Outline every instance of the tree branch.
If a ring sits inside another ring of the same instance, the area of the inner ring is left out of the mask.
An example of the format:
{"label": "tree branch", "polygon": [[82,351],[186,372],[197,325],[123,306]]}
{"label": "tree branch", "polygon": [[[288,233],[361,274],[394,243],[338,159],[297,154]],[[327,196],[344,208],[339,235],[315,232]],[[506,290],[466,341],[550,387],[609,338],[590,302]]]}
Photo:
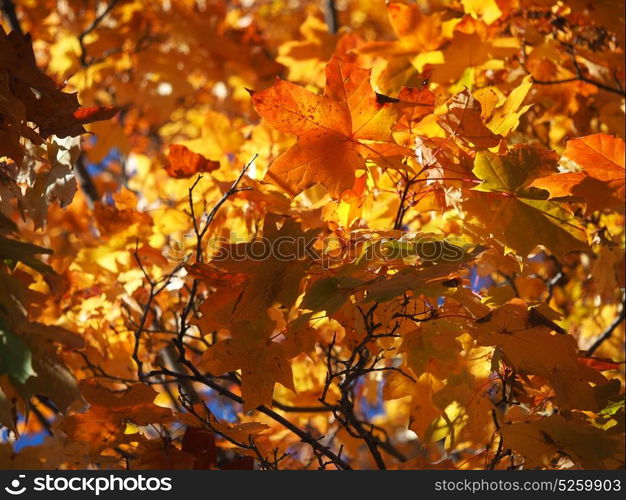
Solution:
{"label": "tree branch", "polygon": [[21,37],[25,37],[16,14],[15,6],[12,0],[0,0],[0,7],[10,26],[13,31],[18,33]]}
{"label": "tree branch", "polygon": [[[138,375],[140,380],[144,381],[154,376],[168,375],[182,381],[193,381],[204,384],[221,395],[239,404],[243,404],[242,398],[228,390],[209,376],[203,375],[186,356],[186,349],[183,339],[188,327],[187,319],[193,308],[193,304],[198,290],[199,280],[195,279],[185,306],[181,315],[177,338],[173,340],[173,345],[178,351],[176,372],[165,368],[143,373],[142,368],[142,363],[138,355],[138,348],[141,334],[144,330],[150,302],[161,288],[156,289],[156,283],[144,272],[150,288],[149,302],[144,310],[139,326],[135,332],[135,350],[132,357],[138,365]],[[196,237],[195,258],[196,262],[202,262],[202,241],[221,206],[234,194],[239,191],[238,187],[254,159],[245,165],[237,178],[208,214],[203,226],[194,213],[193,191],[200,179],[200,176],[189,190],[189,198],[190,212]],[[309,444],[315,451],[331,460],[339,469],[352,469],[343,459],[329,448],[320,443],[320,438],[314,437],[271,409],[265,406],[261,406],[256,409],[271,418],[298,436],[302,442]],[[284,411],[321,411],[321,408],[298,408],[294,407]],[[143,271],[143,267],[136,250],[135,255],[139,266]],[[187,369],[192,375],[179,372],[178,369]]]}
{"label": "tree branch", "polygon": [[[282,416],[266,406],[262,405],[255,409],[264,414],[283,426],[299,437],[301,441],[308,444],[315,450],[328,458],[339,467],[345,470],[349,470],[352,468],[342,458],[327,447],[323,445],[309,433],[304,431]],[[161,370],[147,373],[146,377],[164,373],[173,377],[190,378],[209,387],[215,391],[221,396],[225,397],[239,404],[243,404],[243,399],[210,378],[201,374],[193,364],[188,359],[183,359],[182,363],[191,371],[193,375],[188,375],[167,370]]]}
{"label": "tree branch", "polygon": [[625,97],[626,97],[626,92],[620,87],[616,88],[606,84],[585,76],[584,71],[576,59],[576,54],[573,46],[566,45],[566,50],[570,55],[575,74],[575,76],[567,78],[554,80],[542,80],[535,78],[530,70],[526,67],[526,57],[525,48],[521,48],[521,53],[520,64],[526,73],[531,76],[533,83],[539,85],[555,85],[575,82],[579,81],[593,85],[600,89]]}
{"label": "tree branch", "polygon": [[602,345],[602,343],[611,337],[614,331],[624,320],[626,316],[626,308],[622,307],[622,310],[618,317],[598,336],[586,353],[586,357],[592,356],[597,349]]}
{"label": "tree branch", "polygon": [[84,45],[84,38],[96,29],[103,19],[107,16],[120,0],[111,0],[107,6],[92,22],[84,31],[79,34],[78,39],[81,51],[80,58],[80,62],[83,67],[89,66],[93,61],[88,61],[86,48]]}
{"label": "tree branch", "polygon": [[87,198],[88,204],[93,209],[93,204],[99,200],[100,196],[97,188],[93,180],[86,167],[84,154],[82,150],[77,159],[75,167],[75,171],[80,185]]}
{"label": "tree branch", "polygon": [[334,0],[324,0],[324,12],[326,23],[328,27],[328,31],[333,34],[337,32],[339,28],[339,24],[337,14],[335,2]]}

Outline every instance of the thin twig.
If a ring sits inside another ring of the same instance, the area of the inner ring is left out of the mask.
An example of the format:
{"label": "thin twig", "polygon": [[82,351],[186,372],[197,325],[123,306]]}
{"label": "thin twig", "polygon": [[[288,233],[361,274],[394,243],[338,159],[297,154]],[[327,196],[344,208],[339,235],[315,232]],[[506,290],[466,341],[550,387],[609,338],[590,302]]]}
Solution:
{"label": "thin twig", "polygon": [[81,49],[80,60],[81,65],[85,67],[89,66],[93,61],[88,61],[86,48],[84,45],[84,38],[96,29],[103,20],[119,2],[121,0],[111,0],[107,6],[92,22],[84,31],[80,33],[78,37],[79,45]]}
{"label": "thin twig", "polygon": [[[291,422],[282,416],[266,406],[262,405],[255,409],[264,414],[283,426],[299,437],[301,441],[308,444],[317,451],[331,460],[339,467],[346,470],[352,468],[342,458],[327,447],[323,445],[309,433],[301,429]],[[191,371],[193,375],[189,375],[162,370],[158,372],[163,373],[176,377],[191,377],[196,381],[206,385],[215,391],[221,396],[225,397],[239,404],[243,404],[243,399],[207,376],[202,375],[190,361],[184,359],[183,364]],[[145,375],[149,377],[157,372],[151,372]]]}
{"label": "thin twig", "polygon": [[619,88],[612,87],[604,83],[585,76],[584,71],[576,59],[576,54],[573,46],[569,45],[566,45],[566,50],[570,55],[572,64],[574,68],[575,76],[556,80],[545,80],[537,79],[527,67],[526,64],[526,57],[525,48],[521,48],[521,59],[519,62],[524,71],[531,76],[533,83],[539,85],[555,85],[576,82],[584,82],[595,86],[600,89],[625,97],[626,97],[626,94],[618,80]]}

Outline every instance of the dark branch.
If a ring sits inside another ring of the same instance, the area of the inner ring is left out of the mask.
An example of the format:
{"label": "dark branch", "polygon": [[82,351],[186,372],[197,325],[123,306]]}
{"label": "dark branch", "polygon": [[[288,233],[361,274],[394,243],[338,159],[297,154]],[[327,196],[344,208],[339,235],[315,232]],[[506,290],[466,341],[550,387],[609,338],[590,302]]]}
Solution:
{"label": "dark branch", "polygon": [[324,0],[324,12],[326,23],[328,27],[328,31],[333,34],[337,32],[339,28],[339,24],[337,14],[335,2],[334,0]]}
{"label": "dark branch", "polygon": [[593,85],[600,89],[625,97],[626,97],[626,93],[618,82],[618,88],[613,87],[602,82],[590,78],[584,74],[584,71],[576,59],[576,55],[574,47],[568,44],[564,47],[570,55],[575,74],[575,76],[567,78],[554,80],[542,80],[535,78],[530,70],[525,66],[526,58],[525,49],[522,49],[521,56],[520,65],[531,77],[534,83],[538,85],[555,85],[575,82],[579,81]]}
{"label": "dark branch", "polygon": [[99,200],[100,196],[97,188],[93,180],[86,167],[84,154],[82,151],[78,158],[75,166],[76,174],[82,189],[87,198],[90,208],[93,208],[93,204]]}
{"label": "dark branch", "polygon": [[597,349],[602,345],[602,343],[611,337],[614,331],[624,320],[626,316],[626,308],[622,307],[622,310],[618,317],[607,327],[605,331],[600,334],[593,343],[586,353],[586,357],[592,356]]}
{"label": "dark branch", "polygon": [[111,0],[107,6],[92,22],[84,31],[79,34],[78,39],[81,50],[80,58],[80,62],[83,67],[89,66],[93,61],[87,61],[87,53],[86,49],[84,45],[84,38],[96,29],[103,20],[119,2],[121,0]]}
{"label": "dark branch", "polygon": [[[266,406],[262,405],[255,409],[264,414],[283,426],[299,437],[301,441],[308,444],[315,450],[328,458],[339,467],[343,469],[352,469],[342,458],[327,447],[321,444],[319,439],[314,437],[309,433],[301,429],[291,422],[282,416]],[[221,396],[225,397],[239,404],[243,404],[243,399],[213,380],[208,376],[202,375],[193,364],[188,359],[183,359],[182,363],[191,371],[193,375],[188,375],[181,373],[172,372],[165,369],[147,373],[145,377],[164,374],[179,378],[190,378],[211,388]]]}
{"label": "dark branch", "polygon": [[10,26],[13,31],[18,33],[22,38],[24,35],[19,20],[18,20],[13,0],[0,0],[0,7]]}

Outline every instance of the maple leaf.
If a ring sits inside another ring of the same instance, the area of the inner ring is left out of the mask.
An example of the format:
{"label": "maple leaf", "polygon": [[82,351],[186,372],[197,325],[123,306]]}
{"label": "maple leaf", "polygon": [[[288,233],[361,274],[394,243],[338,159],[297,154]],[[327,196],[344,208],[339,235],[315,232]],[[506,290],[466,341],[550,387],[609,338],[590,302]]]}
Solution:
{"label": "maple leaf", "polygon": [[377,40],[368,42],[357,48],[359,54],[382,56],[386,64],[377,79],[377,84],[386,92],[393,92],[399,90],[403,85],[415,86],[423,81],[425,77],[421,72],[425,64],[434,60],[440,60],[440,52],[436,50],[445,42],[443,31],[443,16],[442,12],[423,13],[421,5],[392,2],[387,5],[387,12],[390,24],[398,39],[393,41],[381,41]]}
{"label": "maple leaf", "polygon": [[399,105],[401,111],[401,115],[394,126],[394,131],[406,131],[411,132],[423,118],[433,113],[434,111],[436,97],[430,90],[425,87],[419,88],[413,88],[403,87],[398,95]]}
{"label": "maple leaf", "polygon": [[[278,343],[269,339],[274,323],[268,313],[268,308],[277,303],[289,308],[297,298],[300,282],[310,262],[310,256],[302,253],[315,239],[318,230],[302,232],[299,224],[292,220],[286,220],[281,227],[277,226],[278,216],[267,216],[264,223],[263,239],[231,245],[223,249],[223,255],[214,264],[235,274],[237,283],[227,277],[228,285],[218,301],[207,300],[200,309],[204,316],[197,322],[203,328],[228,327],[233,338],[217,343],[206,351],[199,365],[212,373],[222,373],[242,369],[242,392],[245,410],[251,410],[263,404],[271,405],[274,383],[278,382],[290,389],[295,390],[289,360],[300,352],[304,344],[297,342]],[[203,266],[192,271],[209,284],[217,285],[215,273]],[[228,276],[221,274],[220,280]]]}
{"label": "maple leaf", "polygon": [[563,156],[574,162],[582,169],[578,172],[557,173],[535,179],[531,185],[549,191],[551,198],[582,200],[587,203],[587,211],[591,212],[604,208],[623,210],[624,192],[624,141],[605,134],[594,135],[568,141]]}
{"label": "maple leaf", "polygon": [[92,453],[97,453],[108,447],[115,446],[116,440],[123,439],[124,425],[128,420],[140,426],[167,422],[173,417],[170,409],[157,406],[152,404],[157,394],[151,387],[141,384],[137,384],[130,387],[128,391],[120,395],[91,380],[85,380],[80,383],[81,392],[90,405],[89,411],[82,413],[76,413],[67,417],[63,423],[63,428],[66,434],[72,439],[89,443]]}
{"label": "maple leaf", "polygon": [[407,366],[418,376],[425,372],[428,364],[435,360],[447,363],[451,363],[456,359],[460,346],[456,340],[456,337],[462,334],[461,327],[444,319],[440,319],[426,324],[422,327],[418,329],[403,335],[402,342],[400,349],[406,353],[407,357]]}
{"label": "maple leaf", "polygon": [[326,311],[326,314],[331,315],[341,308],[348,299],[364,282],[356,278],[349,276],[333,276],[320,279],[314,282],[305,295],[301,304],[301,308],[317,311]]}
{"label": "maple leaf", "polygon": [[[487,35],[483,24],[467,16],[454,25],[450,42],[439,51],[424,55],[425,63],[429,65],[431,81],[442,84],[448,84],[455,81],[467,81],[472,84],[474,83],[474,75],[477,68],[487,67],[493,59],[505,59],[515,53],[519,41],[514,38],[505,36],[500,38]],[[469,46],[473,50],[467,50]]]}
{"label": "maple leaf", "polygon": [[303,40],[291,40],[284,43],[279,47],[279,54],[276,60],[287,68],[290,81],[307,82],[312,80],[316,83],[322,78],[319,86],[323,85],[323,71],[326,63],[331,57],[337,43],[338,36],[329,32],[326,23],[316,15],[309,14],[298,30],[302,36]]}
{"label": "maple leaf", "polygon": [[[119,110],[115,108],[92,107],[80,109],[77,95],[62,92],[51,78],[46,75],[37,67],[31,41],[30,34],[22,37],[15,30],[7,35],[2,27],[0,29],[0,83],[3,99],[2,111],[3,121],[0,131],[3,138],[9,141],[0,150],[1,155],[8,155],[18,164],[22,162],[23,150],[19,142],[20,135],[28,138],[37,144],[52,135],[62,138],[70,136],[78,136],[86,131],[81,125],[110,118]],[[27,122],[33,122],[38,129],[30,127]]]}
{"label": "maple leaf", "polygon": [[506,136],[512,131],[516,129],[519,123],[520,117],[530,109],[531,105],[522,105],[532,85],[532,78],[526,75],[519,86],[512,90],[503,103],[493,111],[487,125],[495,134]]}
{"label": "maple leaf", "polygon": [[221,165],[229,164],[232,158],[245,144],[240,124],[235,120],[231,120],[227,115],[209,109],[206,113],[202,113],[197,119],[192,121],[196,126],[200,128],[200,137],[184,141],[180,141],[180,145],[184,146],[194,153],[196,153],[206,158],[211,158],[210,165],[213,165],[213,161],[219,161]]}
{"label": "maple leaf", "polygon": [[196,463],[196,457],[192,454],[184,451],[178,448],[171,443],[160,438],[141,441],[136,449],[139,458],[135,464],[135,468],[141,470],[188,470],[192,469]]}
{"label": "maple leaf", "polygon": [[617,437],[593,426],[581,418],[566,420],[562,415],[553,415],[531,422],[522,422],[503,425],[499,431],[506,445],[517,451],[526,457],[528,467],[549,466],[552,458],[558,454],[565,455],[575,463],[590,469],[612,469],[624,460],[623,451]]}
{"label": "maple leaf", "polygon": [[[273,127],[283,132],[296,135],[299,141],[272,162],[268,174],[270,181],[296,194],[317,183],[324,185],[334,198],[353,186],[357,169],[364,169],[366,157],[385,161],[384,157],[402,154],[402,149],[393,142],[391,131],[398,111],[395,102],[382,98],[373,91],[370,82],[371,71],[359,68],[334,56],[326,66],[326,85],[324,95],[318,96],[296,85],[279,79],[270,89],[252,93],[255,109]],[[390,150],[381,152],[375,147],[382,143],[391,146]]]}
{"label": "maple leaf", "polygon": [[452,439],[462,440],[462,434],[476,438],[481,435],[487,438],[491,436],[493,431],[492,413],[494,406],[490,393],[484,390],[485,380],[481,377],[477,377],[468,372],[466,366],[456,366],[454,372],[447,371],[446,386],[436,392],[433,396],[433,401],[437,407],[443,410],[456,407],[460,415],[455,419],[459,423],[451,429]]}
{"label": "maple leaf", "polygon": [[187,427],[183,436],[181,447],[182,451],[194,455],[195,459],[193,470],[212,469],[217,463],[217,450],[214,433],[206,430],[207,429],[192,427]]}
{"label": "maple leaf", "polygon": [[294,11],[285,3],[112,1],[102,13],[98,2],[56,2],[15,2],[16,19],[32,34],[0,34],[0,424],[25,440],[44,434],[43,442],[22,448],[0,442],[0,467],[19,469],[246,469],[275,468],[502,469],[513,463],[517,468],[623,468],[623,342],[624,234],[623,13],[608,2],[560,1],[459,0],[455,2],[341,2],[334,11],[305,0]]}
{"label": "maple leaf", "polygon": [[485,1],[479,0],[462,0],[461,2],[466,13],[472,15],[472,17],[484,19],[485,23],[489,25],[501,17],[502,13],[496,1],[497,0],[489,0]]}
{"label": "maple leaf", "polygon": [[389,19],[395,33],[400,39],[395,42],[378,42],[378,45],[370,45],[370,51],[374,46],[379,50],[383,49],[386,54],[409,53],[432,50],[441,43],[441,13],[435,13],[431,15],[425,15],[417,4],[407,4],[392,2],[387,6]]}
{"label": "maple leaf", "polygon": [[565,409],[579,409],[600,410],[595,393],[590,383],[603,385],[608,381],[602,374],[579,362],[577,345],[572,335],[551,333],[552,328],[543,321],[538,321],[528,309],[525,303],[520,299],[513,299],[478,321],[479,325],[477,331],[478,341],[483,345],[497,345],[509,361],[520,373],[541,375],[550,381],[560,406]]}
{"label": "maple leaf", "polygon": [[107,106],[94,106],[90,107],[81,107],[73,113],[73,117],[81,124],[87,124],[99,121],[107,120],[112,118],[119,112],[119,108]]}
{"label": "maple leaf", "polygon": [[368,300],[379,302],[384,302],[410,291],[419,294],[434,296],[444,295],[452,292],[454,288],[459,285],[458,281],[450,282],[450,274],[458,270],[460,263],[452,262],[435,265],[421,269],[413,267],[407,267],[392,275],[382,277],[371,284],[367,286],[368,292]]}
{"label": "maple leaf", "polygon": [[540,193],[525,188],[533,178],[555,170],[556,168],[557,157],[554,152],[526,145],[517,145],[504,155],[499,155],[488,152],[479,152],[476,156],[473,172],[482,182],[475,190],[490,192],[500,192],[519,195],[530,198],[534,196],[541,197]]}
{"label": "maple leaf", "polygon": [[241,369],[241,387],[244,411],[251,411],[262,405],[272,406],[272,397],[275,383],[280,383],[285,387],[295,392],[292,370],[289,359],[297,354],[291,352],[288,346],[273,341],[268,338],[269,332],[262,323],[257,324],[247,321],[234,323],[230,328],[233,338],[219,342],[205,352],[198,366],[213,374],[222,374]]}
{"label": "maple leaf", "polygon": [[[491,195],[480,199],[489,204],[479,208],[488,210],[489,230],[502,236],[506,245],[521,254],[527,255],[538,245],[543,245],[559,256],[571,250],[584,250],[588,249],[584,229],[567,208],[548,200],[545,192],[529,185],[533,177],[554,168],[555,156],[550,152],[526,146],[517,146],[503,156],[488,152],[480,152],[476,155],[473,173],[484,182],[473,189],[490,193],[501,193],[498,197]],[[520,232],[519,227],[525,227],[525,232]]]}
{"label": "maple leaf", "polygon": [[488,149],[496,146],[500,143],[501,136],[495,134],[483,123],[481,115],[481,105],[472,95],[467,88],[456,94],[448,103],[448,112],[438,117],[438,123],[449,133],[465,144],[472,145],[480,149]]}
{"label": "maple leaf", "polygon": [[80,154],[80,138],[68,137],[63,139],[54,138],[47,146],[47,157],[50,164],[50,170],[36,175],[32,188],[28,190],[22,201],[24,214],[30,217],[34,222],[35,228],[40,228],[45,225],[49,206],[52,202],[56,201],[60,207],[64,208],[70,204],[77,190],[77,185],[74,168]]}
{"label": "maple leaf", "polygon": [[589,175],[599,180],[607,182],[612,189],[621,190],[623,200],[624,178],[624,140],[605,134],[597,134],[568,141],[565,151],[564,156],[575,162]]}
{"label": "maple leaf", "polygon": [[442,388],[444,384],[430,373],[426,372],[418,377],[415,381],[400,373],[393,373],[387,377],[384,389],[384,393],[385,399],[392,399],[410,396],[411,400],[409,416],[409,428],[412,430],[422,439],[426,437],[429,426],[440,416],[442,412],[433,402],[433,396],[435,392]]}
{"label": "maple leaf", "polygon": [[218,161],[209,160],[200,154],[193,152],[183,145],[178,144],[170,145],[168,157],[169,163],[165,168],[169,176],[178,179],[188,178],[198,173],[205,172],[210,172],[219,168],[220,164]]}
{"label": "maple leaf", "polygon": [[[216,259],[211,262],[222,269],[237,274],[237,281],[242,283],[244,274],[248,276],[231,310],[232,319],[258,321],[268,317],[267,309],[277,302],[288,308],[293,304],[297,297],[300,282],[311,262],[311,253],[307,253],[315,239],[319,231],[314,229],[303,232],[300,225],[293,220],[288,219],[278,228],[279,216],[270,214],[265,218],[264,225],[263,238],[255,239],[248,242],[229,245],[221,249]],[[230,279],[231,285],[236,285]]]}

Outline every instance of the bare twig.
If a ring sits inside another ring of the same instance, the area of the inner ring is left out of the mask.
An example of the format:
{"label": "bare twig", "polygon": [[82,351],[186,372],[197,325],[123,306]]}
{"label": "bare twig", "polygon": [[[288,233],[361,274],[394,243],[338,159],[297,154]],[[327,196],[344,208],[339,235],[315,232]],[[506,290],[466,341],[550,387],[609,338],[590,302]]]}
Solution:
{"label": "bare twig", "polygon": [[389,366],[376,366],[384,358],[379,355],[372,355],[368,346],[379,338],[398,337],[393,331],[388,333],[375,333],[382,325],[374,321],[374,313],[379,303],[375,303],[366,311],[358,308],[363,318],[366,334],[362,340],[351,352],[348,360],[344,361],[333,357],[334,338],[328,349],[326,362],[327,368],[326,382],[320,400],[323,404],[327,404],[326,396],[333,381],[337,380],[341,397],[336,409],[332,410],[334,417],[347,432],[354,438],[363,440],[378,468],[383,469],[387,468],[381,449],[400,461],[406,461],[405,457],[390,443],[387,437],[382,438],[374,432],[381,430],[357,416],[354,399],[354,389],[356,381],[369,373],[380,371],[398,371],[405,375],[402,371],[395,367]]}
{"label": "bare twig", "polygon": [[[308,444],[317,451],[331,460],[341,469],[352,469],[342,458],[327,447],[320,443],[319,438],[315,438],[309,433],[303,430],[282,416],[266,406],[263,405],[256,408],[256,410],[266,415],[299,437],[301,441]],[[221,396],[225,397],[239,404],[243,404],[243,399],[213,380],[210,376],[206,376],[200,373],[194,365],[188,359],[183,359],[182,363],[193,375],[190,375],[163,370],[147,373],[147,378],[156,374],[166,373],[171,376],[176,377],[188,377],[207,386],[215,391]]]}
{"label": "bare twig", "polygon": [[80,58],[80,62],[83,67],[89,66],[93,61],[88,61],[86,48],[84,45],[84,38],[96,29],[103,20],[119,2],[121,0],[111,0],[104,10],[96,17],[88,27],[79,34],[78,38],[79,44],[81,51]]}
{"label": "bare twig", "polygon": [[[135,251],[136,258],[150,288],[148,303],[144,307],[144,312],[135,331],[135,350],[133,357],[140,368],[138,375],[142,381],[156,376],[160,377],[164,375],[180,380],[194,381],[205,385],[225,397],[239,404],[243,403],[242,398],[219,384],[212,376],[202,374],[186,356],[187,349],[183,339],[189,326],[187,319],[193,309],[193,305],[198,292],[199,280],[195,279],[192,285],[187,298],[187,303],[182,312],[178,328],[177,338],[173,340],[173,344],[177,351],[177,370],[171,370],[164,367],[144,374],[141,368],[142,364],[138,356],[138,347],[142,333],[145,329],[150,305],[156,294],[161,288],[150,278],[141,264],[137,251]],[[193,192],[200,179],[199,177],[189,190],[189,202],[191,215],[196,236],[195,261],[200,263],[203,259],[202,250],[203,239],[221,206],[233,195],[239,191],[239,185],[254,160],[253,158],[242,170],[239,176],[207,215],[204,225],[197,219],[194,209]],[[351,469],[348,464],[328,447],[320,443],[319,439],[314,437],[271,409],[265,406],[260,406],[256,410],[268,416],[299,437],[301,441],[308,444],[317,452],[329,459],[340,469]],[[313,408],[309,407],[299,408],[280,405],[287,411],[321,411],[323,408]],[[183,373],[182,369],[186,370],[192,374]]]}
{"label": "bare twig", "polygon": [[201,424],[215,434],[220,436],[232,444],[239,448],[252,451],[255,455],[262,469],[269,470],[277,470],[279,462],[288,456],[288,453],[278,456],[278,449],[273,449],[274,458],[270,459],[262,454],[252,436],[249,437],[247,442],[235,439],[223,430],[217,428],[214,424],[215,417],[203,401],[200,401],[206,416],[206,417],[199,414],[194,407],[193,402],[180,395],[180,402],[184,409],[198,419]]}
{"label": "bare twig", "polygon": [[543,80],[535,78],[531,71],[526,66],[526,59],[525,48],[521,48],[521,56],[520,65],[531,77],[534,84],[541,85],[555,85],[576,82],[583,82],[593,85],[602,90],[619,95],[626,98],[626,93],[618,80],[618,88],[613,87],[602,82],[590,78],[584,74],[584,70],[577,61],[574,46],[567,44],[565,46],[568,53],[570,54],[572,65],[574,69],[575,76],[567,78],[552,80]]}

